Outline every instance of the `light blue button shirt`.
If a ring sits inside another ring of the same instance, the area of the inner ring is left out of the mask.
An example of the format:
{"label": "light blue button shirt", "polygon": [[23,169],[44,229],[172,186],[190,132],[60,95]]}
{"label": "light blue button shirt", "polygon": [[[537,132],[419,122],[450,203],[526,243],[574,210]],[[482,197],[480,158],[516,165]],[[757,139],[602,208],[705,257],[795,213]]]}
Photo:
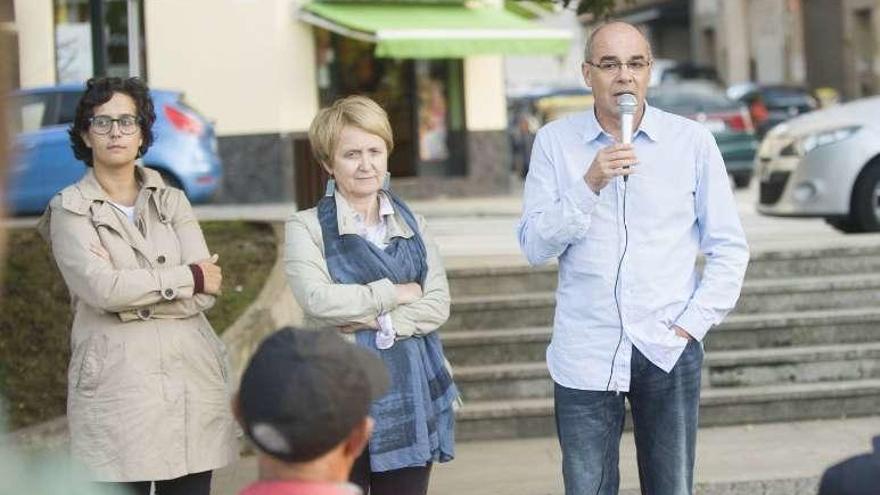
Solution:
{"label": "light blue button shirt", "polygon": [[[546,355],[551,376],[560,385],[575,389],[629,391],[632,345],[658,367],[670,372],[688,342],[670,328],[676,324],[699,340],[735,306],[750,256],[722,157],[711,133],[698,123],[648,106],[633,140],[639,164],[626,183],[618,176],[596,195],[582,179],[598,151],[614,143],[614,138],[602,130],[592,110],[564,117],[541,128],[535,140],[524,195],[523,215],[518,228],[519,244],[529,262],[535,266],[558,258],[559,275],[553,333]],[[699,252],[706,256],[702,277],[695,265]],[[614,299],[616,281],[620,312]]]}

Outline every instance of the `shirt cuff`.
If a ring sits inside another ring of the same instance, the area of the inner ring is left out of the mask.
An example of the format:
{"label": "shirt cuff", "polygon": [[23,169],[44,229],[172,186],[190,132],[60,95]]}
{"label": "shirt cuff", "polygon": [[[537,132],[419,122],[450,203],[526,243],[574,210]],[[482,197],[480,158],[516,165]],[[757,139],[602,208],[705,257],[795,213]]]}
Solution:
{"label": "shirt cuff", "polygon": [[374,304],[379,314],[390,312],[397,307],[396,291],[393,283],[389,279],[385,278],[367,284],[371,291]]}
{"label": "shirt cuff", "polygon": [[200,266],[196,264],[190,264],[188,266],[192,274],[194,283],[194,288],[193,290],[194,294],[204,293],[204,275],[202,270]]}
{"label": "shirt cuff", "polygon": [[674,324],[684,330],[696,340],[702,342],[712,325],[712,322],[706,320],[695,306],[689,306]]}
{"label": "shirt cuff", "polygon": [[396,335],[393,323],[389,313],[382,313],[377,318],[379,330],[376,334],[376,344],[379,349],[387,349],[393,346]]}

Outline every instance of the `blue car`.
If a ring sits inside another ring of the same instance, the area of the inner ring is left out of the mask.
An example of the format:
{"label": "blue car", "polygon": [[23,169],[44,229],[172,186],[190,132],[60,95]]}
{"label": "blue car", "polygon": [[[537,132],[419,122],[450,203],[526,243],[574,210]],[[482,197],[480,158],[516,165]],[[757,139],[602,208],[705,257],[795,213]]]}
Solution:
{"label": "blue car", "polygon": [[[42,212],[56,192],[78,180],[86,170],[85,165],[74,157],[67,132],[74,118],[77,104],[83,90],[82,85],[72,84],[22,90],[12,93],[8,100],[11,128],[16,134],[6,200],[13,214],[32,214]],[[156,140],[141,161],[144,165],[160,172],[168,185],[182,189],[193,203],[209,201],[221,185],[222,169],[217,150],[217,141],[212,123],[184,102],[182,92],[151,90],[157,118],[153,128]]]}

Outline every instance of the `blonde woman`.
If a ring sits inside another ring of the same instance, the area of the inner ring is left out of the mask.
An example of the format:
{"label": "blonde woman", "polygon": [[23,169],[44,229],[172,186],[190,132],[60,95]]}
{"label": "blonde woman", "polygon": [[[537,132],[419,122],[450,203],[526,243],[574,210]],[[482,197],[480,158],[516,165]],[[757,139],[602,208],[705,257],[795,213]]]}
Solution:
{"label": "blonde woman", "polygon": [[350,478],[369,495],[425,495],[433,462],[449,462],[454,454],[454,418],[452,405],[459,395],[445,364],[442,346],[436,331],[448,318],[450,300],[446,276],[438,251],[426,231],[424,220],[416,216],[388,187],[387,161],[394,144],[387,114],[371,99],[352,95],[319,112],[309,129],[309,138],[316,159],[330,176],[326,193],[315,208],[295,213],[286,223],[286,267],[289,285],[306,315],[308,327],[332,326],[349,335],[361,346],[376,352],[388,367],[392,383],[388,394],[371,405],[371,414],[376,426],[368,447],[355,464]]}

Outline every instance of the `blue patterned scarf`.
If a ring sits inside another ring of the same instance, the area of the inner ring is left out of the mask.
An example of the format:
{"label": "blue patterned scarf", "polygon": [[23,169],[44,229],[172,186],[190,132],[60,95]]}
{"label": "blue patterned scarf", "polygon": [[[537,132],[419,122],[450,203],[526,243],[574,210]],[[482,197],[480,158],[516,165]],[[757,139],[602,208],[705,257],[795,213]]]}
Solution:
{"label": "blue patterned scarf", "polygon": [[[454,457],[454,414],[452,406],[459,394],[446,367],[442,346],[437,331],[424,336],[399,340],[389,349],[380,350],[376,347],[374,330],[361,330],[356,333],[357,344],[374,352],[383,360],[391,375],[391,386],[387,395],[372,404],[370,413],[375,422],[374,432],[369,444],[371,471],[378,472],[423,465],[429,462],[446,462]],[[325,259],[333,282],[344,284],[366,284],[385,278],[396,284],[419,282],[423,287],[427,272],[426,249],[414,215],[400,199],[388,191],[383,191],[393,203],[395,213],[404,219],[415,234],[410,238],[394,237],[384,250],[355,234],[339,235],[335,197],[324,197],[319,201],[317,209],[323,235]]]}

